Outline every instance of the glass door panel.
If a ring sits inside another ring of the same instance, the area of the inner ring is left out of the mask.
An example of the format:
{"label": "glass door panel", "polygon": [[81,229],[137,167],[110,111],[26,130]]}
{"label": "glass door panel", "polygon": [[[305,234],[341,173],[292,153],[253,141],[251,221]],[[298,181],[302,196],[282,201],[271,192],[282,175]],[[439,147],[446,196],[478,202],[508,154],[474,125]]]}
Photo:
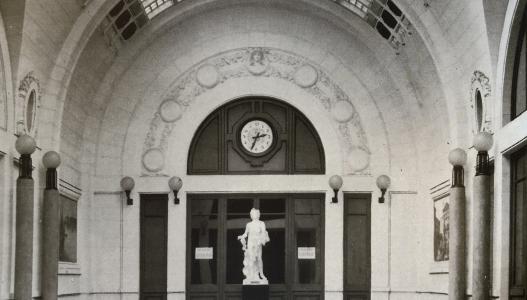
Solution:
{"label": "glass door panel", "polygon": [[[187,299],[192,300],[210,299],[223,300],[241,299],[243,276],[242,272],[244,255],[238,236],[244,233],[246,224],[250,222],[250,211],[253,207],[260,209],[260,218],[265,224],[271,241],[262,247],[263,268],[270,285],[270,299],[290,300],[295,299],[323,299],[323,293],[323,206],[324,195],[286,194],[279,195],[245,194],[220,194],[216,195],[190,195],[188,203],[188,258],[187,263],[190,274],[187,281],[188,289]],[[298,260],[297,249],[302,248],[308,256]]]}
{"label": "glass door panel", "polygon": [[236,238],[244,233],[246,224],[251,221],[249,214],[250,210],[254,207],[254,202],[252,198],[243,198],[239,199],[227,199],[226,237],[226,284],[240,284],[243,282],[244,276],[242,272],[243,266],[244,253],[242,249],[242,243]]}
{"label": "glass door panel", "polygon": [[264,221],[271,241],[262,248],[262,256],[264,263],[264,273],[270,284],[286,284],[286,279],[285,275],[286,271],[286,250],[286,201],[284,198],[270,199],[263,198],[258,201],[261,217],[260,215],[260,220]]}
{"label": "glass door panel", "polygon": [[295,219],[295,230],[297,261],[295,276],[295,283],[306,284],[316,284],[320,283],[320,259],[321,255],[320,246],[320,215],[297,215]]}
{"label": "glass door panel", "polygon": [[190,284],[213,285],[217,284],[218,250],[218,218],[217,211],[218,203],[217,199],[207,199],[205,200],[193,200],[191,203],[191,215],[192,213],[190,228],[190,250],[191,259],[190,261],[191,275]]}

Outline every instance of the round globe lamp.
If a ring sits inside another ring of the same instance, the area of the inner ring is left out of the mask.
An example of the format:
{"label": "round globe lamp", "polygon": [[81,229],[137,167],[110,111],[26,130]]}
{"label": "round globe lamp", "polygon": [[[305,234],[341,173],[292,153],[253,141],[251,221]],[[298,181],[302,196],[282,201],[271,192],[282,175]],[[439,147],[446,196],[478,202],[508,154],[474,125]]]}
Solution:
{"label": "round globe lamp", "polygon": [[174,195],[174,204],[179,204],[180,202],[180,201],[177,195],[183,184],[182,179],[176,176],[174,176],[170,178],[168,182],[169,188],[173,191]]}
{"label": "round globe lamp", "polygon": [[131,190],[135,187],[135,183],[132,177],[127,176],[122,178],[120,184],[123,191],[125,191],[127,199],[127,205],[133,205],[133,200],[130,196]]}
{"label": "round globe lamp", "polygon": [[337,175],[334,175],[330,177],[329,182],[328,182],[330,187],[334,192],[334,196],[332,199],[332,203],[338,203],[338,192],[342,186],[343,184],[343,180],[341,176]]}
{"label": "round globe lamp", "polygon": [[381,197],[378,198],[379,203],[384,203],[385,201],[384,197],[387,190],[391,183],[391,182],[390,178],[386,175],[381,175],[376,179],[376,183],[377,187],[381,190]]}

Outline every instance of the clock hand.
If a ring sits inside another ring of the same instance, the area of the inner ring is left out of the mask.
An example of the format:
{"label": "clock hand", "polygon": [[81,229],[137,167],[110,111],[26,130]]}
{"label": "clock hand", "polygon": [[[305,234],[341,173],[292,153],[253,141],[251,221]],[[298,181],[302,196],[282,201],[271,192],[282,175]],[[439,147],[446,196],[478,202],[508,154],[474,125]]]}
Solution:
{"label": "clock hand", "polygon": [[253,150],[254,146],[255,146],[256,142],[260,136],[259,137],[259,133],[255,136],[251,138],[253,138],[253,142],[251,147],[250,150]]}

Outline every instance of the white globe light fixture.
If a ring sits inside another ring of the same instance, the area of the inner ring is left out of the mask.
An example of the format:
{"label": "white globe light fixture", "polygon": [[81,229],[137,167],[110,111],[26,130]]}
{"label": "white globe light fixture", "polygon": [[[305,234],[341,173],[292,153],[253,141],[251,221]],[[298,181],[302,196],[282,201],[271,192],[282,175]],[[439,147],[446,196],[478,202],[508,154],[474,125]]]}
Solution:
{"label": "white globe light fixture", "polygon": [[332,199],[332,203],[338,203],[338,192],[342,186],[343,184],[343,180],[341,176],[337,175],[333,175],[329,180],[329,185],[334,192],[334,196]]}
{"label": "white globe light fixture", "polygon": [[376,183],[377,187],[381,190],[381,197],[378,198],[378,202],[380,203],[384,203],[385,199],[384,198],[386,192],[391,183],[391,182],[390,178],[386,175],[381,175],[376,179]]}
{"label": "white globe light fixture", "polygon": [[176,176],[174,176],[170,178],[168,182],[169,188],[173,191],[174,195],[174,204],[179,204],[180,202],[180,201],[177,195],[183,184],[182,179]]}
{"label": "white globe light fixture", "polygon": [[133,200],[130,196],[131,190],[135,187],[135,183],[134,179],[128,176],[124,177],[123,177],[120,182],[120,185],[123,191],[125,191],[127,200],[127,205],[133,205]]}

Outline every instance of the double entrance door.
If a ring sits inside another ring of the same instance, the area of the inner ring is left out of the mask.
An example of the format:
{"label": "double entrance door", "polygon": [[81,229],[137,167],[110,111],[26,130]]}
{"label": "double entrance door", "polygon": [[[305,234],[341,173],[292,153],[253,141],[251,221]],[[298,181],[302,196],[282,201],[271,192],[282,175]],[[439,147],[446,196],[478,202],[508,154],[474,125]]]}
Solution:
{"label": "double entrance door", "polygon": [[241,299],[242,283],[244,276],[242,272],[244,255],[241,244],[237,237],[244,233],[246,224],[251,221],[249,213],[252,208],[260,209],[260,220],[264,221],[270,240],[262,249],[263,271],[269,282],[270,299],[279,300],[316,300],[323,299],[324,268],[324,194],[192,194],[187,197],[188,201],[187,208],[187,299],[196,300],[234,300]]}

